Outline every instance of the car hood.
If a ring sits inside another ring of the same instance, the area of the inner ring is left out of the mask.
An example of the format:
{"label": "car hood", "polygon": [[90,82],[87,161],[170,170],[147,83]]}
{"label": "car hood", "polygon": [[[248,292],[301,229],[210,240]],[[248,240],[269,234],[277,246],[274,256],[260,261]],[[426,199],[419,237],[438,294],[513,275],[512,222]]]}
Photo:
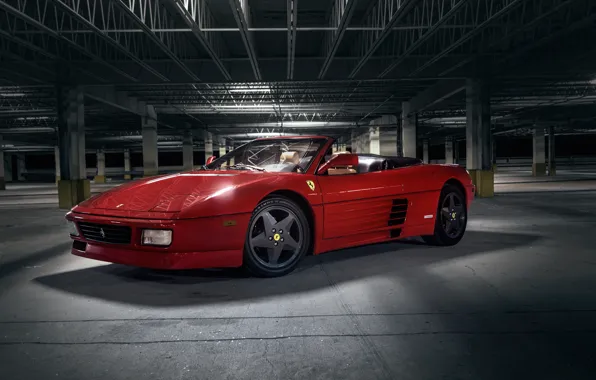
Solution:
{"label": "car hood", "polygon": [[203,202],[237,187],[242,186],[268,178],[275,173],[237,172],[221,171],[217,172],[195,171],[191,172],[154,177],[137,181],[116,187],[81,203],[79,207],[85,209],[95,209],[142,212],[160,212],[169,213],[178,212],[197,203]]}

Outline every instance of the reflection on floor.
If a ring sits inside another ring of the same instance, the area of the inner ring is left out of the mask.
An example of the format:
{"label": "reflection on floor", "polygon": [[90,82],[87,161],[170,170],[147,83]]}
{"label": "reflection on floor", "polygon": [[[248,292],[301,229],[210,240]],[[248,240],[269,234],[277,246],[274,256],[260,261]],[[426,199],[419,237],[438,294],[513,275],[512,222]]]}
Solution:
{"label": "reflection on floor", "polygon": [[[528,175],[497,174],[497,197],[477,200],[472,207],[467,235],[457,247],[433,248],[416,241],[360,247],[305,259],[298,271],[286,277],[271,280],[248,278],[239,270],[154,271],[107,264],[72,256],[63,220],[64,210],[57,210],[44,186],[9,189],[0,211],[0,356],[2,379],[88,378],[133,379],[404,379],[594,379],[596,343],[596,257],[596,178],[585,181],[571,172],[566,181],[549,182],[529,181]],[[27,202],[46,197],[46,203]]]}

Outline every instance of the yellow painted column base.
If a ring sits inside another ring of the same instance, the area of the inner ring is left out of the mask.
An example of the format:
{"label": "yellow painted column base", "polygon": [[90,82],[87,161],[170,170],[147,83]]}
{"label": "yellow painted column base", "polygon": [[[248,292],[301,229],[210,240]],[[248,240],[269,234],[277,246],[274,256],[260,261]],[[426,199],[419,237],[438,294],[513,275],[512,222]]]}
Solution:
{"label": "yellow painted column base", "polygon": [[57,185],[60,181],[61,177],[60,176],[56,176],[55,178],[55,182]]}
{"label": "yellow painted column base", "polygon": [[472,181],[476,188],[476,192],[475,195],[482,198],[494,196],[494,174],[492,170],[469,170]]}
{"label": "yellow painted column base", "polygon": [[91,193],[90,190],[90,181],[85,179],[83,180],[60,180],[58,184],[58,189],[59,207],[62,209],[70,209],[80,203],[89,198]]}
{"label": "yellow painted column base", "polygon": [[124,177],[125,180],[131,180],[132,178],[133,177],[129,174],[125,174]]}
{"label": "yellow painted column base", "polygon": [[545,176],[546,174],[546,168],[547,168],[545,163],[534,163],[532,166],[532,175],[535,176]]}
{"label": "yellow painted column base", "polygon": [[106,179],[105,175],[96,175],[94,178],[94,182],[97,183],[106,183]]}
{"label": "yellow painted column base", "polygon": [[5,178],[4,177],[0,177],[0,190],[5,190],[6,188]]}

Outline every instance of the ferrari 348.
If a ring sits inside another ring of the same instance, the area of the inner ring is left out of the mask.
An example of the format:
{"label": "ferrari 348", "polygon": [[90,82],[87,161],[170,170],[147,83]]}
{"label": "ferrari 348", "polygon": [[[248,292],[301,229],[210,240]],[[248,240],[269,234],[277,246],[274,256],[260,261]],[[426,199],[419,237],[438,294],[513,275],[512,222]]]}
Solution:
{"label": "ferrari 348", "polygon": [[283,136],[254,140],[216,159],[212,156],[206,165],[190,171],[141,179],[114,188],[82,202],[66,214],[73,243],[71,252],[75,255],[107,262],[157,269],[181,269],[217,267],[244,267],[257,276],[272,277],[284,275],[294,270],[304,256],[357,246],[419,236],[428,244],[444,246],[455,245],[461,240],[466,229],[468,210],[474,195],[474,186],[467,171],[456,165],[423,164],[419,159],[344,152],[332,153],[333,138],[319,136]]}

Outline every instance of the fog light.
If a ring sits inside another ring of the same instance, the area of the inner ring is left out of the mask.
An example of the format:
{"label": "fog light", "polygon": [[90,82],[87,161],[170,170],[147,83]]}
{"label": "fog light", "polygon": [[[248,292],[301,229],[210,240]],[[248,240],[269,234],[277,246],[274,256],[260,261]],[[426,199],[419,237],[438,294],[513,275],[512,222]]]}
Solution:
{"label": "fog light", "polygon": [[67,220],[68,230],[69,228],[69,234],[72,236],[79,236],[79,232],[77,227],[75,223],[73,221]]}
{"label": "fog light", "polygon": [[172,230],[153,230],[147,229],[142,231],[142,245],[169,246],[172,241]]}

